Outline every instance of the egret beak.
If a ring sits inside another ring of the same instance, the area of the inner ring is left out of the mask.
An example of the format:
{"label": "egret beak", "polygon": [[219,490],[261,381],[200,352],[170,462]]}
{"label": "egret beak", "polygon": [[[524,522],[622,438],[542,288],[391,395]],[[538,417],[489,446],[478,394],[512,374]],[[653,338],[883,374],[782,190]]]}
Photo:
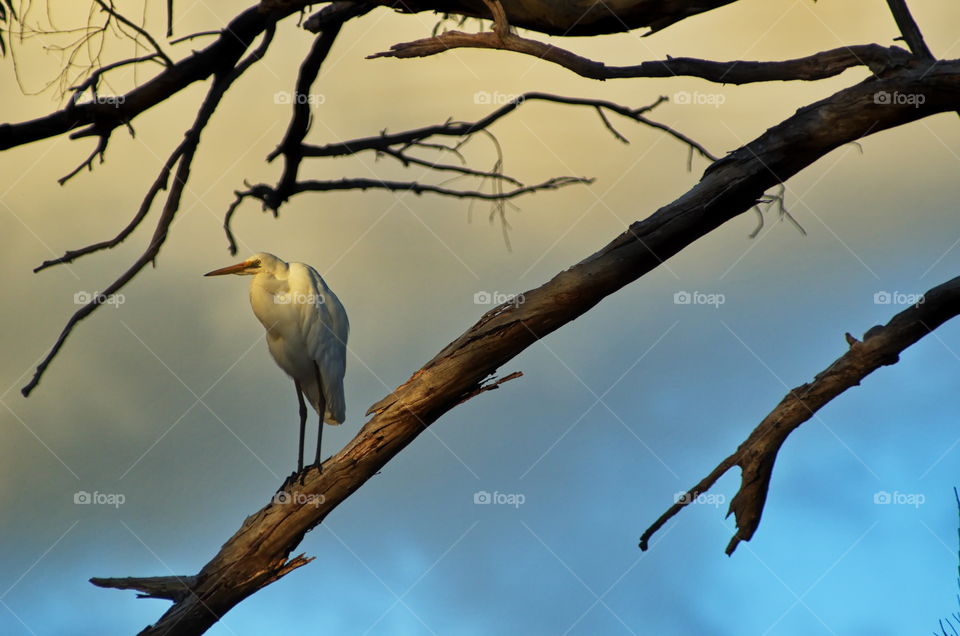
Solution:
{"label": "egret beak", "polygon": [[233,274],[242,274],[251,264],[248,260],[240,263],[208,272],[203,276],[215,276]]}

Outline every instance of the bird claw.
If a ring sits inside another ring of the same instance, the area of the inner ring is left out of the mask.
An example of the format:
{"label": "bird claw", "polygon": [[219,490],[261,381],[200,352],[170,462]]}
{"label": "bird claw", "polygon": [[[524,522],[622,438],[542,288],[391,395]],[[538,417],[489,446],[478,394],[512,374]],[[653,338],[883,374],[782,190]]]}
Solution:
{"label": "bird claw", "polygon": [[289,485],[293,482],[298,475],[297,471],[293,471],[292,473],[285,478],[281,485],[276,492],[279,493],[285,491]]}

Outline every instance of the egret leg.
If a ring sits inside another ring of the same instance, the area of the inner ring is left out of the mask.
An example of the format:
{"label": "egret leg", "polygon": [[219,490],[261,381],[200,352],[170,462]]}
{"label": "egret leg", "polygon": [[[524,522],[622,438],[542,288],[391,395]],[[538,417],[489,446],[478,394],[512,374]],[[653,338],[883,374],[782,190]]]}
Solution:
{"label": "egret leg", "polygon": [[314,463],[318,467],[318,471],[322,473],[321,453],[322,437],[324,426],[325,398],[320,377],[319,369],[315,363],[314,365],[319,396],[319,422],[316,454]]}
{"label": "egret leg", "polygon": [[295,380],[296,391],[299,404],[299,414],[300,418],[299,429],[299,440],[297,460],[297,472],[301,473],[303,469],[304,443],[305,437],[305,429],[307,417],[307,409],[304,400],[301,385]]}

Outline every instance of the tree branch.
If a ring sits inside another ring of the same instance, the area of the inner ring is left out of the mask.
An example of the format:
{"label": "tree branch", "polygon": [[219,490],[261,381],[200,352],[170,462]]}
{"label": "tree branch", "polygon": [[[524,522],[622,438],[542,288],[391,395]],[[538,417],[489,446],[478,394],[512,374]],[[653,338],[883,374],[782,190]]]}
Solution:
{"label": "tree branch", "polygon": [[[360,190],[379,189],[397,192],[407,191],[416,194],[431,193],[458,198],[494,201],[505,201],[530,193],[547,190],[554,190],[574,184],[592,184],[595,179],[580,177],[554,177],[538,184],[526,186],[521,184],[513,190],[505,191],[500,190],[488,193],[474,190],[459,190],[415,182],[405,182],[391,181],[369,178],[349,178],[321,181],[314,180],[294,182],[287,191],[287,197],[304,192],[318,192],[342,190]],[[277,200],[278,194],[273,188],[265,184],[256,184],[243,191],[235,191],[235,199],[230,205],[225,215],[223,227],[228,241],[228,249],[233,256],[237,254],[237,244],[232,228],[232,220],[240,204],[247,198],[253,198],[261,201],[265,210],[270,206],[269,202]],[[512,181],[516,180],[500,175],[500,177]]]}
{"label": "tree branch", "polygon": [[[580,316],[604,299],[732,218],[752,208],[767,189],[786,180],[836,148],[866,136],[928,116],[960,108],[960,61],[949,61],[927,70],[905,69],[887,78],[866,80],[800,110],[753,141],[710,166],[698,184],[680,198],[634,224],[599,251],[564,270],[542,286],[524,293],[524,303],[506,303],[493,309],[371,409],[375,415],[345,447],[323,463],[322,472],[314,469],[282,486],[297,497],[276,499],[249,517],[199,573],[192,595],[174,604],[157,623],[140,633],[144,636],[168,633],[175,624],[176,634],[201,634],[236,604],[270,582],[305,535],[436,420],[484,385],[484,381],[527,347]],[[878,91],[925,94],[923,104],[906,104],[874,99]],[[290,505],[309,496],[317,505]]]}
{"label": "tree branch", "polygon": [[[571,0],[563,2],[548,0],[501,0],[504,10],[511,24],[517,27],[559,36],[591,36],[624,32],[640,28],[649,28],[649,35],[690,17],[730,4],[736,0],[609,0],[603,3],[592,0]],[[415,13],[427,11],[485,19],[489,18],[489,11],[482,0],[374,0],[374,4],[385,6],[406,13]],[[307,0],[262,0],[261,4],[268,8],[304,8],[312,4]],[[312,30],[313,25],[309,19],[305,26]]]}
{"label": "tree branch", "polygon": [[220,32],[220,36],[210,45],[167,68],[155,77],[130,91],[112,103],[93,102],[78,104],[70,103],[62,109],[43,117],[25,122],[10,124],[0,124],[0,151],[75,130],[71,137],[100,136],[122,125],[126,125],[138,115],[164,101],[193,83],[233,68],[252,42],[266,30],[296,10],[266,12],[255,6],[238,15]]}
{"label": "tree branch", "polygon": [[157,577],[91,578],[90,582],[98,587],[120,589],[132,589],[141,592],[136,598],[154,598],[171,600],[177,602],[191,595],[191,589],[196,583],[196,577],[190,576],[159,576]]}
{"label": "tree branch", "polygon": [[501,180],[516,186],[523,186],[522,182],[508,175],[492,171],[485,171],[474,169],[468,167],[449,164],[445,164],[423,160],[405,153],[403,150],[395,150],[389,147],[380,149],[376,152],[395,158],[405,166],[412,165],[417,165],[441,172],[455,172],[465,176],[471,176]]}
{"label": "tree branch", "polygon": [[[230,85],[265,54],[273,38],[274,29],[272,25],[266,29],[262,42],[258,48],[233,68],[216,75],[191,127],[186,132],[183,140],[173,152],[145,198],[140,211],[134,219],[134,227],[143,219],[159,189],[166,189],[166,177],[173,165],[177,165],[174,181],[148,246],[134,264],[103,291],[71,316],[51,349],[38,366],[31,381],[20,390],[25,397],[38,385],[43,375],[77,324],[96,310],[106,298],[116,293],[139,273],[146,265],[155,259],[167,237],[167,232],[175,217],[185,185],[189,177],[190,167],[200,141],[200,136]],[[72,256],[68,253],[60,261],[99,249],[99,244],[79,250]]]}
{"label": "tree branch", "polygon": [[[313,180],[296,182],[293,186],[292,193],[331,191],[338,190],[357,190],[380,189],[392,191],[409,191],[415,194],[434,193],[459,198],[468,198],[486,200],[512,199],[525,194],[543,190],[555,190],[568,185],[579,184],[592,184],[594,179],[590,178],[565,176],[552,178],[537,184],[519,187],[501,193],[451,189],[417,182],[403,182],[361,178],[350,178],[322,181]],[[263,189],[247,191],[247,195],[262,199]]]}
{"label": "tree branch", "polygon": [[732,554],[739,542],[751,539],[760,522],[776,458],[787,437],[825,405],[851,387],[858,386],[863,379],[878,368],[896,363],[900,353],[948,320],[960,314],[960,276],[927,291],[917,304],[897,314],[884,326],[875,326],[867,331],[862,342],[846,333],[849,350],[834,361],[811,382],[790,390],[771,413],[767,415],[735,452],[724,460],[708,475],[676,502],[647,529],[640,538],[640,549],[647,550],[649,538],[671,518],[700,495],[709,490],[718,479],[734,466],[740,466],[742,472],[740,488],[731,501],[728,514],[734,514],[738,530],[726,548],[726,554]]}
{"label": "tree branch", "polygon": [[91,154],[73,170],[66,175],[57,180],[60,185],[63,185],[84,168],[93,171],[93,162],[95,158],[99,157],[100,163],[104,163],[105,154],[109,140],[110,132],[99,136],[98,142]]}
{"label": "tree branch", "polygon": [[[593,179],[578,177],[556,177],[535,185],[526,186],[517,179],[502,174],[503,159],[499,144],[488,128],[524,103],[537,100],[570,105],[588,106],[600,113],[601,120],[618,140],[627,141],[612,126],[603,111],[609,111],[665,132],[689,147],[691,160],[694,152],[713,162],[718,159],[699,143],[669,126],[647,118],[643,115],[668,100],[663,96],[647,106],[631,108],[603,100],[566,97],[531,91],[517,97],[480,120],[473,122],[458,122],[452,121],[393,134],[383,133],[379,135],[321,146],[304,145],[302,141],[308,129],[309,115],[308,100],[292,100],[303,103],[296,107],[285,139],[268,158],[272,159],[282,154],[286,161],[284,171],[277,186],[272,187],[265,184],[247,185],[247,190],[235,191],[235,198],[226,211],[223,226],[231,255],[237,253],[237,244],[232,228],[233,217],[244,200],[251,197],[260,200],[264,210],[272,210],[276,216],[279,205],[300,192],[315,191],[384,189],[394,191],[411,191],[417,194],[428,192],[455,197],[495,201],[494,213],[504,214],[502,202],[524,194],[541,190],[551,190],[577,183],[592,183]],[[304,157],[327,157],[351,155],[368,150],[394,157],[405,165],[415,164],[441,171],[494,179],[494,190],[489,193],[473,190],[454,189],[416,182],[387,181],[374,178],[351,178],[321,181],[297,180],[300,163]],[[472,136],[483,131],[492,139],[499,156],[492,170],[484,171],[426,161],[406,153],[411,148],[425,148],[454,153],[464,162],[460,149]],[[305,62],[297,83],[297,95],[309,90],[316,73],[312,65]],[[427,142],[433,136],[461,138],[461,142],[454,146]],[[505,192],[502,187],[504,182],[516,185],[515,189]],[[316,43],[314,51],[321,50]]]}
{"label": "tree branch", "polygon": [[[340,31],[343,24],[342,19],[329,24],[315,40],[309,53],[301,65],[292,100],[293,112],[289,126],[284,138],[278,148],[267,157],[269,162],[282,154],[284,158],[284,169],[277,185],[272,191],[272,196],[263,202],[271,209],[276,210],[288,198],[297,179],[300,164],[303,158],[302,143],[309,129],[311,115],[310,100],[300,98],[309,95],[320,69]],[[373,7],[365,7],[365,12],[352,12],[350,16],[361,15]]]}
{"label": "tree branch", "polygon": [[438,36],[393,45],[389,50],[370,55],[368,59],[384,57],[405,58],[430,56],[458,48],[475,48],[498,49],[529,55],[563,67],[583,77],[600,80],[626,78],[658,78],[688,76],[726,84],[742,84],[771,81],[818,80],[835,76],[847,69],[865,65],[878,75],[890,68],[908,63],[912,56],[900,47],[883,47],[877,44],[857,45],[820,52],[806,57],[782,61],[736,61],[722,62],[688,58],[671,58],[628,66],[612,66],[580,56],[562,48],[518,36],[512,33],[502,34],[493,32],[471,33],[449,31]]}
{"label": "tree branch", "polygon": [[416,143],[433,136],[460,137],[467,137],[490,126],[522,105],[532,101],[543,101],[571,105],[587,106],[593,108],[606,110],[650,126],[665,130],[693,148],[705,158],[714,161],[715,157],[700,145],[661,124],[648,119],[643,115],[666,101],[666,97],[661,97],[649,105],[634,109],[604,100],[568,97],[539,92],[528,92],[518,96],[481,119],[474,122],[449,121],[443,124],[433,125],[392,134],[383,133],[379,135],[320,146],[304,145],[303,150],[304,157],[327,157],[352,155],[365,150],[382,150],[391,146]]}
{"label": "tree branch", "polygon": [[94,0],[95,3],[101,7],[101,10],[107,13],[119,22],[132,29],[138,34],[146,39],[153,47],[157,57],[159,57],[167,67],[172,67],[174,64],[173,60],[165,53],[159,44],[148,31],[128,19],[115,9],[111,0],[109,5],[103,0]]}
{"label": "tree branch", "polygon": [[921,31],[912,16],[906,4],[905,0],[886,0],[900,31],[903,37],[902,38],[907,44],[913,54],[924,59],[932,60],[935,58],[924,41]]}

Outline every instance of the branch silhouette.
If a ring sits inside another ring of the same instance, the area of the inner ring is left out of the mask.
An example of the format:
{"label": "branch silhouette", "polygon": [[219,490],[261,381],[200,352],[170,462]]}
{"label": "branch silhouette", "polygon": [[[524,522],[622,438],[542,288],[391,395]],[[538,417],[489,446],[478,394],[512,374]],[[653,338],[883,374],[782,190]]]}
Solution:
{"label": "branch silhouette", "polygon": [[742,472],[740,488],[731,501],[728,514],[735,515],[737,531],[725,550],[728,555],[732,554],[740,542],[750,540],[760,523],[777,454],[790,433],[814,416],[818,410],[850,388],[856,386],[871,373],[883,366],[899,362],[899,354],[948,320],[960,314],[960,276],[926,291],[920,303],[897,314],[886,325],[870,327],[861,341],[846,333],[849,349],[815,377],[813,381],[790,390],[773,411],[767,415],[735,452],[723,460],[710,474],[689,490],[649,527],[640,538],[640,548],[646,551],[651,536],[681,510],[711,488],[715,482],[734,466],[739,466]]}
{"label": "branch silhouette", "polygon": [[[193,578],[179,577],[191,582],[189,595],[183,596],[180,582],[175,592],[181,596],[158,621],[141,632],[142,636],[165,634],[201,634],[236,604],[305,562],[302,555],[290,559],[290,554],[316,525],[448,410],[506,379],[489,379],[502,367],[530,345],[590,310],[606,297],[655,268],[688,245],[733,218],[751,209],[766,192],[843,144],[938,113],[960,108],[960,60],[942,62],[933,68],[907,67],[882,79],[870,78],[806,107],[709,167],[693,189],[630,227],[597,252],[562,271],[540,287],[524,292],[524,304],[505,303],[488,311],[479,320],[368,411],[373,416],[343,449],[298,479],[288,479],[280,488],[282,502],[275,498],[245,520],[240,528]],[[874,98],[878,91],[922,92],[930,97],[919,106],[880,102]],[[155,578],[95,580],[98,585],[113,587],[115,581],[157,595]],[[874,347],[887,340],[869,338],[864,344],[868,351],[885,351]],[[319,505],[291,506],[290,501],[319,501]]]}

